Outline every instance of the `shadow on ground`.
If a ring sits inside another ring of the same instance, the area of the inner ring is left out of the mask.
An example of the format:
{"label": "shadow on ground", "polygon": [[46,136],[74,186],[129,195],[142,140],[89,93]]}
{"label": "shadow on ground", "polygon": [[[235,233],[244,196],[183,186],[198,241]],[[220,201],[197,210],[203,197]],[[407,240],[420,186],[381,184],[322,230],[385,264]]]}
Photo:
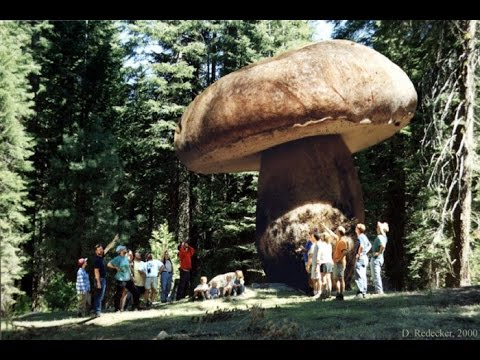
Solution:
{"label": "shadow on ground", "polygon": [[[420,292],[404,292],[392,293],[381,296],[370,295],[365,299],[354,299],[353,293],[347,293],[345,301],[328,300],[316,301],[294,292],[271,289],[257,289],[250,291],[248,296],[225,300],[175,303],[147,311],[106,314],[98,319],[85,320],[71,319],[72,313],[32,314],[18,318],[14,323],[21,326],[6,332],[3,338],[18,339],[418,339],[443,339],[480,340],[480,286],[457,289],[448,289]],[[61,317],[71,323],[61,324],[51,320]]]}

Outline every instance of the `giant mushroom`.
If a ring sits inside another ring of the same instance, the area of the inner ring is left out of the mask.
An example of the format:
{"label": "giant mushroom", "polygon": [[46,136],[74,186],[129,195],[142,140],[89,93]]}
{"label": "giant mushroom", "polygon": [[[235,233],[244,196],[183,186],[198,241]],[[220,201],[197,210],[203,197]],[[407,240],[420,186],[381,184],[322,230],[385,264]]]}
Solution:
{"label": "giant mushroom", "polygon": [[309,227],[323,223],[333,227],[349,221],[364,221],[364,211],[361,187],[351,154],[376,144],[390,137],[409,123],[414,114],[417,102],[417,94],[409,78],[397,65],[373,49],[347,40],[332,40],[317,43],[261,61],[224,76],[196,97],[184,113],[175,134],[176,154],[189,170],[204,174],[252,171],[259,171],[256,223],[256,243],[268,280],[274,282],[282,282],[300,289],[306,289],[307,279],[302,260],[295,251]]}

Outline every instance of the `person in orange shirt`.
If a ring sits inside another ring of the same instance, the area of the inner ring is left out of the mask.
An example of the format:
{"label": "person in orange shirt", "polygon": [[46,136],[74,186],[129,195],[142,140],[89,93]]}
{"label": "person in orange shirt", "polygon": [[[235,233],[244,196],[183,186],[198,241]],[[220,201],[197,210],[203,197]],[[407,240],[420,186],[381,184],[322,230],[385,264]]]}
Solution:
{"label": "person in orange shirt", "polygon": [[346,230],[342,225],[338,227],[335,233],[328,228],[323,224],[322,224],[328,233],[336,239],[336,244],[333,255],[333,260],[334,264],[333,269],[333,275],[335,279],[337,295],[336,296],[336,300],[344,300],[343,294],[345,290],[345,283],[344,274],[346,266],[346,256],[348,249],[348,241],[345,236]]}
{"label": "person in orange shirt", "polygon": [[188,244],[188,241],[183,241],[179,246],[179,251],[178,255],[180,260],[180,279],[177,292],[176,300],[180,300],[184,298],[186,294],[190,280],[190,274],[192,266],[192,262],[191,259],[195,252],[195,249]]}

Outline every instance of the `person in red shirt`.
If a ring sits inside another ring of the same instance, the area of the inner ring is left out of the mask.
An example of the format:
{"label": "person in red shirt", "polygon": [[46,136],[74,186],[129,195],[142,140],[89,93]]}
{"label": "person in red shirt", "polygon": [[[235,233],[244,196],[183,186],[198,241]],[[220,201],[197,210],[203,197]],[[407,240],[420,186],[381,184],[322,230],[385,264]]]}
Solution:
{"label": "person in red shirt", "polygon": [[195,249],[188,244],[188,241],[183,241],[179,246],[179,251],[178,255],[180,260],[180,278],[177,293],[176,300],[180,300],[184,298],[186,294],[190,280],[190,274],[192,266],[192,262],[191,259],[195,252]]}

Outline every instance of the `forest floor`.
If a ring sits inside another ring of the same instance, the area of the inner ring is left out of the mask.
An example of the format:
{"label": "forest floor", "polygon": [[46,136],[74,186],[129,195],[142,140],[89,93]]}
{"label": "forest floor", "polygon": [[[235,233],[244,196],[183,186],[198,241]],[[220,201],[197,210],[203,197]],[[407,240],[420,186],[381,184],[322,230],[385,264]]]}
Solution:
{"label": "forest floor", "polygon": [[344,301],[337,301],[333,298],[322,301],[315,300],[279,284],[272,284],[264,288],[249,288],[246,294],[229,300],[221,299],[194,302],[185,300],[168,304],[156,304],[152,309],[119,313],[107,312],[98,318],[76,318],[74,312],[50,312],[25,314],[8,323],[2,322],[2,339],[173,339],[351,339],[467,339],[480,340],[480,286],[417,292],[395,292],[382,295],[369,295],[364,299],[355,299],[353,293],[347,292]]}

